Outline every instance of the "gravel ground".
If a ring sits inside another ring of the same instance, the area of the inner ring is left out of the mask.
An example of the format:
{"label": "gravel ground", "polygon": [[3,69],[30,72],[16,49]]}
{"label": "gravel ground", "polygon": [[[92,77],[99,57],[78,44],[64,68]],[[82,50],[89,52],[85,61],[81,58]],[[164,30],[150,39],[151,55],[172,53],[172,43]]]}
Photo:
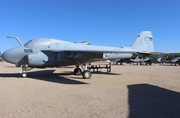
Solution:
{"label": "gravel ground", "polygon": [[105,69],[101,70],[97,73],[93,73],[91,79],[82,79],[82,76],[74,76],[73,74],[74,66],[62,68],[32,69],[28,74],[28,78],[19,78],[19,73],[22,68],[16,68],[13,64],[4,63],[0,63],[0,118],[180,118],[180,66],[160,65],[145,66],[129,65],[112,65],[112,73],[107,73]]}

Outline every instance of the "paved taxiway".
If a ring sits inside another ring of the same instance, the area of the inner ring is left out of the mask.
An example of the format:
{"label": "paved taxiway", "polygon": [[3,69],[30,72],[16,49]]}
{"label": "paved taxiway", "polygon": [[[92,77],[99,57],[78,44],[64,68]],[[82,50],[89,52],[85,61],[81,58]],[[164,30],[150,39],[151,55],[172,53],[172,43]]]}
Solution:
{"label": "paved taxiway", "polygon": [[174,117],[172,118],[180,117],[180,66],[158,66],[160,65],[147,66],[125,65],[126,66],[114,65],[113,64],[111,73],[106,73],[106,70],[100,70],[101,72],[93,74],[91,79],[84,79],[80,76],[74,76],[72,72],[74,70],[74,66],[70,67],[62,68],[34,69],[30,71],[27,78],[18,78],[21,68],[15,68],[14,65],[6,63],[0,63],[0,118],[61,118],[78,118],[82,117],[87,118],[124,118],[128,117],[133,118],[145,118],[160,117],[167,118]]}

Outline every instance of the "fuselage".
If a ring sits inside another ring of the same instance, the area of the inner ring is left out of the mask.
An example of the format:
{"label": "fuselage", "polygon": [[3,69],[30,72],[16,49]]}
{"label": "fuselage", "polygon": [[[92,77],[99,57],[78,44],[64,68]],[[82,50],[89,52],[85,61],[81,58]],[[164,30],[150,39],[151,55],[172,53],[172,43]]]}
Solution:
{"label": "fuselage", "polygon": [[130,47],[122,47],[124,48],[118,47],[99,46],[95,45],[85,45],[85,44],[69,42],[60,40],[44,38],[39,38],[41,39],[37,39],[31,40],[22,46],[17,47],[10,49],[5,52],[4,52],[2,56],[4,60],[10,63],[16,64],[16,66],[19,66],[27,64],[30,67],[55,67],[60,66],[75,65],[81,63],[96,61],[103,60],[126,58],[130,58],[133,54],[134,52],[141,51],[139,50],[133,49]]}

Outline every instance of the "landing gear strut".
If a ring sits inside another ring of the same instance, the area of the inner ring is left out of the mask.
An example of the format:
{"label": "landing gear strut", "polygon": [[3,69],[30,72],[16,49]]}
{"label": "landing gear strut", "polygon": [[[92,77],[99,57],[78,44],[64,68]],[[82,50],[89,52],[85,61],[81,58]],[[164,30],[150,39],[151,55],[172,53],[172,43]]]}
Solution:
{"label": "landing gear strut", "polygon": [[83,72],[82,71],[79,67],[80,66],[76,66],[76,68],[74,70],[74,75],[79,75]]}

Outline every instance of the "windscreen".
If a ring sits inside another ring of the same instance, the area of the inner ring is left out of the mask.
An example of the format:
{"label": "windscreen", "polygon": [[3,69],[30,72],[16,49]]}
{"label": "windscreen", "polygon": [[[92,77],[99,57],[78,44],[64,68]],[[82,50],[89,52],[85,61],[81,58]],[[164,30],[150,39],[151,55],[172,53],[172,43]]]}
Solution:
{"label": "windscreen", "polygon": [[51,43],[51,39],[44,38],[40,38],[38,39],[34,39],[29,41],[25,44],[24,45],[25,47],[30,48],[36,48],[41,47],[47,45],[49,45]]}

